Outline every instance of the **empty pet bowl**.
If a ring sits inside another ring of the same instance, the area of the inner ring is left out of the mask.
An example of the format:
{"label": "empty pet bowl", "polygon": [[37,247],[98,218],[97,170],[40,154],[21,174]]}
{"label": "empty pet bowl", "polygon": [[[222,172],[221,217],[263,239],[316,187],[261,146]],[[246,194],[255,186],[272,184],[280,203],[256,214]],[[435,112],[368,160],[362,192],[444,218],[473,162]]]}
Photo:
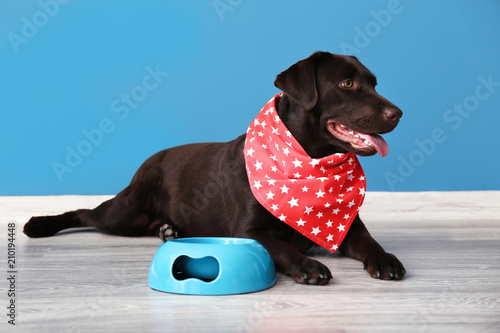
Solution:
{"label": "empty pet bowl", "polygon": [[156,290],[173,293],[199,295],[222,295],[248,293],[265,289],[274,285],[276,281],[276,276],[274,264],[269,254],[261,244],[252,239],[198,237],[200,238],[184,238],[171,240],[163,244],[158,250],[151,263],[148,283],[150,287]]}

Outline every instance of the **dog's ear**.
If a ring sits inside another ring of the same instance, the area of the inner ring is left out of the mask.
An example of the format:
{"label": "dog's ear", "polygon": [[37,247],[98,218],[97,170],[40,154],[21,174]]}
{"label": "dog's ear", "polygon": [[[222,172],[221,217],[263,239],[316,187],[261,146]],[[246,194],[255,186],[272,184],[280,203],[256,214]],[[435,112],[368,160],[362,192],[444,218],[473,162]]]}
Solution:
{"label": "dog's ear", "polygon": [[274,83],[276,87],[281,90],[292,99],[307,110],[311,110],[317,103],[318,97],[316,86],[315,62],[319,56],[319,52],[317,52],[307,58],[296,63],[278,75]]}

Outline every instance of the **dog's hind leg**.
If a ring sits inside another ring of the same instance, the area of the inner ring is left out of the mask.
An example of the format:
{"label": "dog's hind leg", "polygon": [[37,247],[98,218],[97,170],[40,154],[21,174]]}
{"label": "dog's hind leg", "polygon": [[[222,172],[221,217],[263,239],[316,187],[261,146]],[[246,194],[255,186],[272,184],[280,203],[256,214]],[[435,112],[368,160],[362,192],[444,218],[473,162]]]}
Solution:
{"label": "dog's hind leg", "polygon": [[40,216],[32,217],[25,225],[23,230],[26,235],[33,238],[46,237],[52,236],[58,232],[64,229],[80,227],[86,227],[80,216],[89,210],[77,210],[75,211],[71,211],[60,215],[54,216]]}
{"label": "dog's hind leg", "polygon": [[117,235],[126,236],[158,236],[160,227],[165,223],[162,218],[155,216],[155,211],[145,198],[138,197],[137,192],[128,187],[121,192],[115,197],[103,203],[94,209],[83,209],[67,212],[63,214],[54,216],[44,216],[32,217],[24,227],[24,233],[30,237],[34,238],[51,236],[62,230],[70,228],[87,227],[94,227]]}

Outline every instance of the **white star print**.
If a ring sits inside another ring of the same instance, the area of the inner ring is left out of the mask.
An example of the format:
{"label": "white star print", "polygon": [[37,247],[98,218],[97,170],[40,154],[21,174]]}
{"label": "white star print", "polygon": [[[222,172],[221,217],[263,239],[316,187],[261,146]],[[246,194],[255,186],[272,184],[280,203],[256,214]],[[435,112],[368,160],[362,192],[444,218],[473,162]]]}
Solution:
{"label": "white star print", "polygon": [[318,227],[314,227],[312,232],[316,237],[317,235],[317,234],[321,232],[320,228]]}
{"label": "white star print", "polygon": [[337,215],[339,211],[340,212],[341,211],[337,208],[333,210],[333,214]]}
{"label": "white star print", "polygon": [[318,177],[317,179],[321,181],[321,183],[322,183],[327,180],[329,179],[326,177]]}
{"label": "white star print", "polygon": [[334,244],[331,249],[335,251],[339,248],[338,247],[336,244]]}
{"label": "white star print", "polygon": [[274,197],[274,192],[273,194],[270,190],[266,195],[267,195],[267,199],[270,200],[272,200]]}
{"label": "white star print", "polygon": [[348,220],[350,217],[350,215],[349,214],[345,214],[344,217],[344,219]]}
{"label": "white star print", "polygon": [[327,240],[328,242],[333,241],[333,236],[334,235],[330,234],[327,236]]}
{"label": "white star print", "polygon": [[295,168],[301,167],[302,169],[302,161],[299,161],[296,157],[294,161],[291,162],[294,164]]}
{"label": "white star print", "polygon": [[308,191],[308,187],[306,186],[305,185],[302,189],[303,192],[307,192]]}
{"label": "white star print", "polygon": [[283,152],[287,157],[290,152],[288,147],[283,149]]}
{"label": "white star print", "polygon": [[312,166],[313,167],[314,167],[320,163],[320,160],[318,159],[312,159],[312,161],[308,163]]}
{"label": "white star print", "polygon": [[323,213],[322,212],[318,212],[316,216],[319,218],[323,217]]}
{"label": "white star print", "polygon": [[263,137],[264,135],[264,133],[263,132],[259,132],[257,133],[259,137]]}
{"label": "white star print", "polygon": [[273,204],[271,207],[272,210],[275,211],[279,209],[278,205],[277,204]]}
{"label": "white star print", "polygon": [[350,187],[345,190],[348,192],[349,192],[353,190],[353,187]]}
{"label": "white star print", "polygon": [[359,188],[360,193],[358,194],[362,195],[366,195],[364,194],[366,193],[364,188]]}
{"label": "white star print", "polygon": [[307,222],[305,221],[300,218],[297,222],[296,220],[297,225],[300,226],[305,226],[303,225]]}
{"label": "white star print", "polygon": [[306,210],[305,210],[304,214],[308,214],[309,216],[309,213],[313,211],[313,206],[309,207],[305,206]]}
{"label": "white star print", "polygon": [[328,208],[332,205],[328,202],[324,204],[325,209],[326,208]]}
{"label": "white star print", "polygon": [[341,176],[339,175],[334,175],[334,179],[337,181],[340,180]]}
{"label": "white star print", "polygon": [[290,201],[287,202],[290,204],[290,207],[298,206],[298,199],[295,199],[293,196]]}
{"label": "white star print", "polygon": [[281,189],[282,193],[288,193],[289,188],[287,187],[285,186],[287,185],[283,185],[280,189]]}
{"label": "white star print", "polygon": [[265,120],[261,122],[263,123],[260,124],[264,129],[265,127],[267,124],[266,124]]}
{"label": "white star print", "polygon": [[260,181],[254,181],[254,183],[253,187],[257,189],[257,190],[261,189],[259,188],[263,186],[260,184]]}
{"label": "white star print", "polygon": [[282,221],[285,221],[286,220],[286,216],[284,214],[280,214],[282,215],[278,218]]}
{"label": "white star print", "polygon": [[345,226],[341,224],[340,223],[338,227],[337,227],[339,231],[340,232],[345,231]]}
{"label": "white star print", "polygon": [[318,198],[322,197],[323,199],[324,197],[325,192],[324,192],[320,189],[319,191],[315,193],[317,197]]}
{"label": "white star print", "polygon": [[257,170],[262,169],[262,164],[264,164],[258,161],[256,161],[256,163],[254,165],[256,169]]}
{"label": "white star print", "polygon": [[270,186],[274,186],[276,181],[276,180],[269,179],[268,182]]}
{"label": "white star print", "polygon": [[334,223],[332,221],[328,220],[327,224],[326,222],[327,227],[332,227],[332,223]]}
{"label": "white star print", "polygon": [[349,201],[348,207],[350,208],[355,205],[355,203],[353,199],[350,203]]}
{"label": "white star print", "polygon": [[352,174],[348,174],[350,175],[346,178],[350,181],[351,181],[355,178],[354,177]]}
{"label": "white star print", "polygon": [[292,136],[291,132],[287,130],[286,132],[285,130],[285,132],[288,137],[292,137]]}
{"label": "white star print", "polygon": [[277,155],[270,155],[270,158],[275,161],[277,161],[278,160],[276,156]]}
{"label": "white star print", "polygon": [[256,151],[251,147],[252,148],[248,149],[246,155],[249,156],[253,157],[252,154]]}
{"label": "white star print", "polygon": [[273,172],[277,172],[277,167],[276,166],[272,166],[271,169]]}
{"label": "white star print", "polygon": [[298,172],[294,174],[295,179],[296,178],[300,178],[301,177],[300,172],[299,174]]}

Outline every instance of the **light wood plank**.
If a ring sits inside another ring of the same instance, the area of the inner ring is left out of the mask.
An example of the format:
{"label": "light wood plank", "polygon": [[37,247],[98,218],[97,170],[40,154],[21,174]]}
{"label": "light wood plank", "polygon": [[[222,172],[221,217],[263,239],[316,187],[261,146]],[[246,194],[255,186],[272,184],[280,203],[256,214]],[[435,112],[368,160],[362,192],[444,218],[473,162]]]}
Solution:
{"label": "light wood plank", "polygon": [[[474,212],[488,216],[482,210],[499,209],[498,192],[470,192],[466,193],[415,194],[390,194],[390,205],[396,207],[420,206],[426,212],[425,217],[412,219],[412,213],[400,211],[397,220],[386,207],[377,213],[375,203],[368,203],[364,220],[372,234],[388,251],[398,255],[409,273],[404,280],[396,282],[374,280],[363,271],[361,263],[336,255],[318,257],[332,270],[335,279],[327,286],[300,286],[289,278],[279,275],[277,285],[265,291],[242,295],[216,297],[176,295],[153,291],[147,285],[148,270],[152,258],[161,242],[154,238],[123,238],[88,230],[81,232],[68,232],[46,239],[29,239],[21,233],[23,223],[32,215],[57,213],[70,209],[95,206],[108,196],[16,197],[0,197],[0,256],[5,277],[7,270],[6,259],[7,223],[15,221],[17,229],[16,327],[7,324],[6,309],[8,303],[6,278],[0,286],[1,331],[30,332],[239,332],[381,332],[396,331],[429,332],[500,332],[500,215],[487,219],[468,219]],[[441,198],[440,209],[426,206],[433,196]],[[450,216],[460,201],[470,203]],[[442,218],[441,211],[448,211],[447,218]]]}

